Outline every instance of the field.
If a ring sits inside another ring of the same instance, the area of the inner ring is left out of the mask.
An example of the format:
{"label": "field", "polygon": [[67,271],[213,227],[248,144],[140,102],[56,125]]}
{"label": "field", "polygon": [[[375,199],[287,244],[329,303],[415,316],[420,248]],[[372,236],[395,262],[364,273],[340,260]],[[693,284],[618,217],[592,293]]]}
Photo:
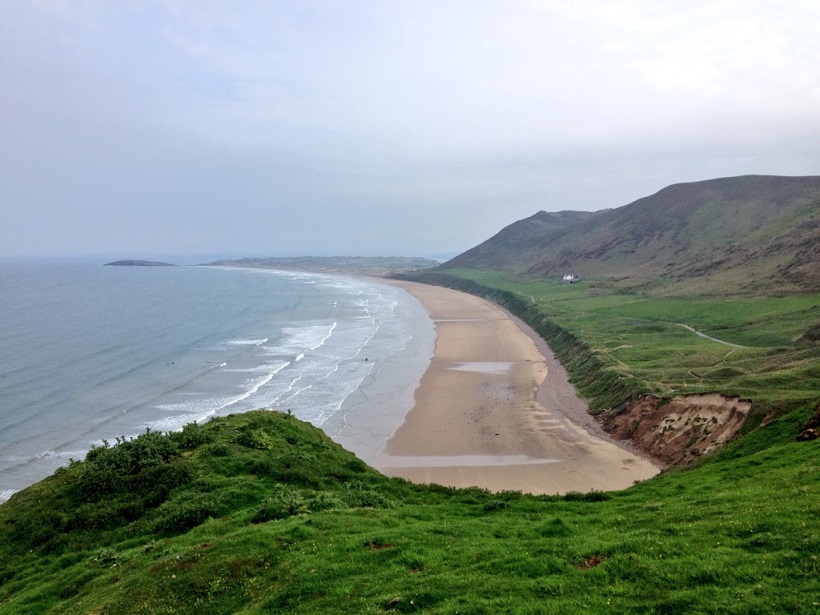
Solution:
{"label": "field", "polygon": [[[637,389],[664,397],[687,393],[715,391],[752,400],[759,406],[778,407],[817,398],[820,379],[820,349],[815,338],[820,322],[820,294],[789,295],[781,297],[666,297],[655,294],[627,294],[606,288],[592,280],[563,285],[559,280],[517,281],[501,273],[475,270],[455,270],[447,273],[474,281],[484,286],[506,290],[536,306],[538,312],[582,341],[608,369],[635,381]],[[701,337],[696,331],[712,338]]]}
{"label": "field", "polygon": [[398,612],[465,613],[813,613],[820,607],[820,508],[816,442],[792,441],[804,414],[785,417],[752,434],[707,465],[693,471],[668,473],[623,492],[537,496],[421,486],[383,477],[328,440],[321,432],[284,414],[261,412],[229,417],[164,437],[148,434],[125,445],[99,450],[89,461],[74,464],[0,506],[2,568],[0,606],[3,613],[369,613]]}

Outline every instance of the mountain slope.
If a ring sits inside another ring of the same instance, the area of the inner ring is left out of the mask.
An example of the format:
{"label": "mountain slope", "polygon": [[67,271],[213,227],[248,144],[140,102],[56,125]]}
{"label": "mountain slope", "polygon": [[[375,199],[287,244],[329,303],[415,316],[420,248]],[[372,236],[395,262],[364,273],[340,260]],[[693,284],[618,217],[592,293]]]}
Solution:
{"label": "mountain slope", "polygon": [[445,269],[461,267],[496,269],[537,277],[557,276],[567,271],[583,276],[608,278],[619,286],[640,287],[663,286],[685,291],[720,292],[765,289],[775,292],[818,291],[820,281],[820,176],[802,177],[744,176],[673,185],[623,207],[578,216],[579,212],[541,213],[510,225],[490,239],[443,265]]}
{"label": "mountain slope", "polygon": [[454,267],[518,269],[522,262],[527,262],[528,257],[539,258],[544,246],[559,241],[569,227],[573,226],[601,213],[566,211],[554,213],[540,211],[534,215],[507,226],[490,239],[445,263],[445,267]]}

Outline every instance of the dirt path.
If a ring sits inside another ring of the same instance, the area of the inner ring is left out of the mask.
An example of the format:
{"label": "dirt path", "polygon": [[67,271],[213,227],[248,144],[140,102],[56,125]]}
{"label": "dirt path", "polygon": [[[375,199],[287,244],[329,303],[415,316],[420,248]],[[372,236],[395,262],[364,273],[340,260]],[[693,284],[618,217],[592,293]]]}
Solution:
{"label": "dirt path", "polygon": [[724,341],[705,334],[687,325],[680,323],[672,323],[678,326],[688,330],[693,333],[701,337],[714,342],[736,348],[747,349],[751,349],[752,347],[740,345]]}

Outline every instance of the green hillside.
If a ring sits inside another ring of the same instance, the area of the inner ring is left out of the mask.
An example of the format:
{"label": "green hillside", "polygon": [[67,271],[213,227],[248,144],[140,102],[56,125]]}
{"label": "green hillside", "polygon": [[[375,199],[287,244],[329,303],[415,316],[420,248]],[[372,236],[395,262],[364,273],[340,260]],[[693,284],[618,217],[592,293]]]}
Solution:
{"label": "green hillside", "polygon": [[526,269],[525,263],[531,264],[540,260],[545,246],[560,241],[568,229],[599,214],[588,212],[563,211],[555,213],[540,211],[532,216],[507,226],[490,239],[446,263],[443,268],[464,267],[499,269],[514,271]]}
{"label": "green hillside", "polygon": [[[661,423],[663,433],[695,434],[682,446],[686,463],[621,492],[539,496],[415,485],[381,475],[328,439],[321,431],[286,414],[261,411],[221,418],[167,435],[152,433],[99,448],[0,505],[0,614],[261,613],[646,613],[820,613],[820,272],[817,240],[820,178],[743,177],[674,186],[615,211],[540,213],[513,225],[439,269],[402,276],[484,295],[521,317],[549,342],[593,412],[605,420],[625,418],[634,435],[670,401],[708,395],[741,399],[752,409],[725,447],[698,449],[719,419]],[[582,275],[579,283],[561,284],[560,273]]]}
{"label": "green hillside", "polygon": [[99,449],[0,505],[0,613],[99,613],[104,614],[171,613],[603,613],[816,613],[820,599],[820,499],[816,442],[794,441],[811,409],[803,407],[751,434],[700,469],[666,474],[622,492],[539,496],[420,486],[378,475],[311,426],[282,413],[258,412],[222,418],[166,436],[148,433],[134,440]]}
{"label": "green hillside", "polygon": [[[434,270],[403,277],[462,290],[496,301],[524,320],[550,344],[568,371],[571,380],[607,430],[668,463],[688,462],[723,446],[725,442],[801,404],[816,404],[820,398],[820,177],[746,176],[675,185],[623,207],[578,217],[541,213],[513,224],[485,242]],[[573,283],[563,283],[563,272],[579,276]],[[750,408],[744,416],[737,415],[738,403]]]}
{"label": "green hillside", "polygon": [[462,269],[419,273],[403,277],[466,291],[497,302],[529,324],[549,343],[569,372],[571,381],[588,402],[593,413],[619,408],[643,394],[652,394],[667,399],[673,396],[714,391],[754,401],[756,414],[767,414],[792,404],[820,400],[820,293],[809,293],[772,297],[761,295],[668,297],[651,293],[625,292],[591,279],[568,285],[554,279],[528,280],[497,271]]}
{"label": "green hillside", "polygon": [[819,292],[820,284],[820,177],[745,176],[674,185],[623,207],[582,215],[576,212],[542,213],[512,224],[493,237],[445,264],[443,268],[494,269],[534,278],[572,273],[583,277],[604,278],[617,288],[650,291],[661,287],[666,294],[691,294]]}

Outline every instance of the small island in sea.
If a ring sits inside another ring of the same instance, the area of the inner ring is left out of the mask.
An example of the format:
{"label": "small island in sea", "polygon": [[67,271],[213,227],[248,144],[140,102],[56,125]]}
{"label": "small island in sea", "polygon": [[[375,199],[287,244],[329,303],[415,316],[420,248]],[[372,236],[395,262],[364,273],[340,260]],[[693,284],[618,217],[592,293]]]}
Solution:
{"label": "small island in sea", "polygon": [[154,261],[138,260],[128,259],[130,260],[121,260],[105,263],[104,266],[147,266],[151,267],[158,266],[177,266],[171,263]]}

